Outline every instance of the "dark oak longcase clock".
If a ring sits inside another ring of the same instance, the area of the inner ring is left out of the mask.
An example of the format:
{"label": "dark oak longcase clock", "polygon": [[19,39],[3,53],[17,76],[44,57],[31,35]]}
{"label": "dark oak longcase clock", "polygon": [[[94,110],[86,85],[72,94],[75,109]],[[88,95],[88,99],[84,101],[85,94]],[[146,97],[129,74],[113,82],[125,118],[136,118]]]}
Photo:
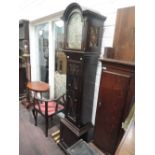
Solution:
{"label": "dark oak longcase clock", "polygon": [[64,22],[64,51],[66,55],[67,61],[67,94],[66,92],[67,98],[65,110],[65,118],[61,120],[60,127],[60,141],[59,145],[64,149],[68,148],[70,146],[75,143],[78,139],[82,138],[85,140],[89,140],[88,133],[91,127],[91,123],[93,104],[95,83],[98,60],[100,53],[101,49],[101,45],[103,30],[103,24],[106,18],[100,14],[87,10],[82,9],[77,3],[72,3],[65,10],[62,18]]}

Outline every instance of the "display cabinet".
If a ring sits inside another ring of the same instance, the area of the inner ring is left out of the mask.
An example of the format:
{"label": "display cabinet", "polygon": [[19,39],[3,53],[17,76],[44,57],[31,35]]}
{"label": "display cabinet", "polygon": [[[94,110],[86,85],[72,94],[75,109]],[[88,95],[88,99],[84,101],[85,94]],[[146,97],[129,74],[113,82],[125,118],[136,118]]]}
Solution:
{"label": "display cabinet", "polygon": [[29,53],[29,21],[27,20],[20,20],[19,23],[19,55],[22,56],[22,52],[25,45],[27,45],[28,47],[28,51]]}
{"label": "display cabinet", "polygon": [[[24,94],[25,96],[26,90],[26,84],[28,80],[27,75],[27,70],[26,65],[27,67],[26,61],[30,62],[29,55],[29,21],[27,20],[20,20],[19,23],[19,97],[22,98]],[[24,53],[24,51],[25,49],[27,53]],[[22,57],[25,55],[23,54],[27,54],[25,56],[27,57]]]}
{"label": "display cabinet", "polygon": [[101,49],[101,45],[103,30],[103,25],[106,18],[100,14],[84,9],[77,3],[72,3],[65,10],[62,18],[64,22],[64,51],[66,55],[67,61],[67,90],[66,95],[67,93],[67,99],[65,109],[65,119],[61,120],[60,129],[60,145],[65,148],[69,147],[79,139],[84,138],[85,140],[89,140],[88,133],[91,127],[91,123],[93,104],[96,73],[98,63],[98,59],[100,54]]}

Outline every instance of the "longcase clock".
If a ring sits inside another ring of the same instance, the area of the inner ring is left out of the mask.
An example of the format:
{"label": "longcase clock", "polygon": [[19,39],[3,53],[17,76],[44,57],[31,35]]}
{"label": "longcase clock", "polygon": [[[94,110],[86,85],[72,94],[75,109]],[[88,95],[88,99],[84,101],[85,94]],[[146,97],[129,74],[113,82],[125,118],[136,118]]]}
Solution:
{"label": "longcase clock", "polygon": [[66,55],[67,61],[67,83],[66,87],[67,93],[65,112],[65,118],[61,120],[60,127],[60,146],[66,149],[74,143],[81,138],[89,140],[88,133],[91,127],[91,123],[93,104],[95,83],[96,77],[96,73],[99,55],[100,55],[103,30],[103,24],[106,18],[100,14],[87,10],[82,9],[79,4],[73,3],[68,6],[64,12],[62,19],[64,20],[64,51]]}

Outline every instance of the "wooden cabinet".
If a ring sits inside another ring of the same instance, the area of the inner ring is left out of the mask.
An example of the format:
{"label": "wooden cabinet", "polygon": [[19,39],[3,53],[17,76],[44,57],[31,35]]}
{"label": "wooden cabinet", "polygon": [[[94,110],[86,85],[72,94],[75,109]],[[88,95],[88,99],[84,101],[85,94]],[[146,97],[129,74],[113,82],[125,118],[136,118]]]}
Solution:
{"label": "wooden cabinet", "polygon": [[25,45],[27,45],[28,46],[28,50],[29,52],[29,21],[27,20],[20,20],[19,23],[19,55],[21,56],[22,55],[22,51]]}
{"label": "wooden cabinet", "polygon": [[134,101],[134,71],[135,69],[134,64],[110,59],[103,59],[102,62],[102,73],[100,87],[96,114],[95,129],[94,142],[103,152],[107,153],[114,154],[116,148],[122,135],[122,122],[124,122],[129,112],[130,108]]}
{"label": "wooden cabinet", "polygon": [[[66,118],[61,121],[60,128],[60,144],[63,144],[63,146],[68,147],[75,143],[79,138],[83,138],[83,136],[87,133],[90,128],[91,124],[92,111],[93,105],[94,93],[96,73],[98,60],[101,48],[101,44],[103,29],[103,24],[105,20],[105,17],[98,14],[89,10],[84,10],[76,3],[71,3],[66,9],[63,16],[64,24],[65,25],[64,30],[65,37],[64,42],[64,51],[66,55],[67,61],[67,98],[65,110],[65,116]],[[70,140],[65,136],[68,135],[67,137],[70,137]]]}
{"label": "wooden cabinet", "polygon": [[29,53],[29,21],[25,20],[20,20],[19,23],[19,96],[22,97],[26,92],[26,84],[28,79],[27,78],[26,65],[27,67],[26,61],[30,62],[29,61],[29,57],[25,58],[23,56],[24,46],[28,47],[27,48],[28,55]]}

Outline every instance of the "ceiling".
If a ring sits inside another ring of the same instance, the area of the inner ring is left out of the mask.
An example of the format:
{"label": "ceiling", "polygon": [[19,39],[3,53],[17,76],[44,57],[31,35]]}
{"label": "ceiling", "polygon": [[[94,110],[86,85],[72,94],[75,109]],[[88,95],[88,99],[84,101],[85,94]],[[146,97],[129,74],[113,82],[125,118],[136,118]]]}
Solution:
{"label": "ceiling", "polygon": [[88,2],[88,0],[49,0],[20,0],[19,5],[19,12],[20,10],[19,17],[21,19],[27,19],[31,21],[35,20],[39,18],[47,16],[52,14],[63,10],[71,3],[76,2],[80,4],[82,6],[91,9],[95,10],[105,15],[107,13],[105,12],[114,11],[119,7],[122,6],[127,6],[131,4],[134,4],[134,0],[96,0],[92,1],[92,0]]}

